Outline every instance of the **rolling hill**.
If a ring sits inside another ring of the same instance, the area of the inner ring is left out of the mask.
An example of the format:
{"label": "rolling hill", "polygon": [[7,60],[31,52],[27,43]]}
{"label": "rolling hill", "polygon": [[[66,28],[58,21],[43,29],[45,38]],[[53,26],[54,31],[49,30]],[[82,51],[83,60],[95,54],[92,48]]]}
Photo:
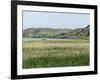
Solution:
{"label": "rolling hill", "polygon": [[46,28],[30,28],[23,30],[23,37],[28,38],[64,38],[68,39],[66,38],[75,39],[88,39],[89,37],[89,35],[90,25],[89,25],[84,28],[70,29],[60,29]]}

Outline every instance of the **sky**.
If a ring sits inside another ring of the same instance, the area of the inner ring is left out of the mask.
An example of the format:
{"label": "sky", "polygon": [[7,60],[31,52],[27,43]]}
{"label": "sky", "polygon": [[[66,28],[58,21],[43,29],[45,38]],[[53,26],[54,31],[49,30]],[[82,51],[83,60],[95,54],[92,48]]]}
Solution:
{"label": "sky", "polygon": [[85,13],[69,13],[65,12],[67,13],[59,12],[45,12],[41,11],[43,12],[39,11],[23,11],[23,29],[32,28],[32,27],[35,28],[68,28],[72,29],[79,28],[83,28],[88,25],[90,24],[90,15],[87,13],[83,14]]}

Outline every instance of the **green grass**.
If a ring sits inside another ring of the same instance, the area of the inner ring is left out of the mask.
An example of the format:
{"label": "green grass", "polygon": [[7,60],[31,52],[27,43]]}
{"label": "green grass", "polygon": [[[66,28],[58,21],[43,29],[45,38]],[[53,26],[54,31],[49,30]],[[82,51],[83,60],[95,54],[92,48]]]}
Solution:
{"label": "green grass", "polygon": [[28,42],[23,41],[23,68],[36,68],[51,67],[57,67],[72,66],[82,66],[89,65],[89,40],[37,40],[37,41],[35,40],[33,41],[26,41]]}
{"label": "green grass", "polygon": [[23,68],[34,68],[47,67],[58,67],[71,66],[82,66],[90,64],[89,63],[89,57],[85,55],[79,55],[81,56],[67,57],[68,56],[64,57],[47,57],[33,58],[25,59],[23,62],[23,66],[24,64]]}

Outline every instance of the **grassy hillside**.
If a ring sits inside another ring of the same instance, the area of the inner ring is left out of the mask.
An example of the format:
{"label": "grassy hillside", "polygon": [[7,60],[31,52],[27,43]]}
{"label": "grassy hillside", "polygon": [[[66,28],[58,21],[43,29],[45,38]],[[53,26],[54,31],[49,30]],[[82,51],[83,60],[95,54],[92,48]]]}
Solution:
{"label": "grassy hillside", "polygon": [[67,34],[71,35],[71,37],[81,39],[89,39],[90,27],[90,25],[89,25],[84,28],[79,28],[71,31]]}
{"label": "grassy hillside", "polygon": [[42,38],[40,37],[45,38],[56,38],[60,36],[58,34],[65,32],[66,33],[71,31],[71,29],[58,29],[44,28],[28,28],[30,29],[25,29],[23,32],[23,37],[32,38]]}
{"label": "grassy hillside", "polygon": [[23,37],[28,38],[64,38],[68,39],[66,38],[77,39],[88,39],[89,37],[89,28],[90,26],[89,25],[84,28],[70,29],[58,29],[44,28],[33,28],[25,29],[23,32]]}

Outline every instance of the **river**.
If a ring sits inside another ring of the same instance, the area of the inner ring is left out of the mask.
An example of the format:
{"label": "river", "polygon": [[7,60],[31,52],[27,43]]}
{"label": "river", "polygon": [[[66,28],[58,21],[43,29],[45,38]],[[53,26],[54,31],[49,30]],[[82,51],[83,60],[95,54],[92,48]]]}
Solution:
{"label": "river", "polygon": [[66,39],[54,38],[23,38],[24,41],[28,41],[37,40],[76,40],[74,39]]}

